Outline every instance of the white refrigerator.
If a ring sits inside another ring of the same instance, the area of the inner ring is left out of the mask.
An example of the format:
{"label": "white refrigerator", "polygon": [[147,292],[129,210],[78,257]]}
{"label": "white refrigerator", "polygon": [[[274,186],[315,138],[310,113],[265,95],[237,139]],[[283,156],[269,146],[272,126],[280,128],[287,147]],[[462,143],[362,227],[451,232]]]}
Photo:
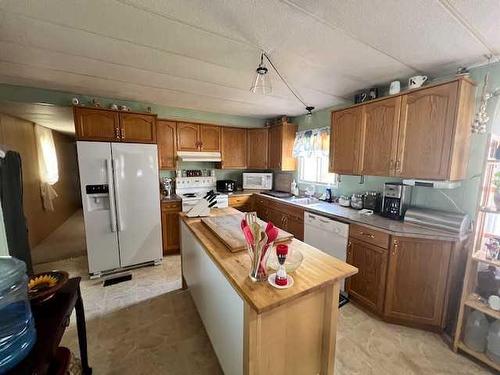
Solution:
{"label": "white refrigerator", "polygon": [[159,181],[157,154],[157,146],[149,144],[115,143],[78,141],[77,146],[79,170],[86,237],[89,272],[92,276],[99,276],[106,272],[150,262],[159,263],[162,258],[162,244]]}

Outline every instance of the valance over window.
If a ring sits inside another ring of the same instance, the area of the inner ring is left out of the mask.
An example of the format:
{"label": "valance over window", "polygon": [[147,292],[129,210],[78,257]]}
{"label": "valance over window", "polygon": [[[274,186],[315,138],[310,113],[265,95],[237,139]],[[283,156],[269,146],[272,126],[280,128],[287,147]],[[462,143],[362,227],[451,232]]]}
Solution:
{"label": "valance over window", "polygon": [[330,137],[330,127],[324,127],[322,128],[314,129],[297,132],[293,149],[293,157],[312,157],[314,156],[319,157],[328,157],[329,153]]}

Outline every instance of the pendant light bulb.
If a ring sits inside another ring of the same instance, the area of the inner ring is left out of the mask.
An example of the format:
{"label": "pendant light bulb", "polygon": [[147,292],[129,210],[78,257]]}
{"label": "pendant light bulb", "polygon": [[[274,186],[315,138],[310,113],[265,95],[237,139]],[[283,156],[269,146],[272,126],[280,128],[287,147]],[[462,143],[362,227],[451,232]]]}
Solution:
{"label": "pendant light bulb", "polygon": [[268,74],[268,70],[264,62],[264,55],[262,52],[260,63],[257,69],[256,68],[256,73],[255,78],[252,85],[250,89],[251,92],[259,94],[267,95],[272,92],[272,88],[270,80]]}
{"label": "pendant light bulb", "polygon": [[316,108],[313,106],[308,106],[305,108],[307,112],[306,116],[311,117],[312,115],[312,111]]}

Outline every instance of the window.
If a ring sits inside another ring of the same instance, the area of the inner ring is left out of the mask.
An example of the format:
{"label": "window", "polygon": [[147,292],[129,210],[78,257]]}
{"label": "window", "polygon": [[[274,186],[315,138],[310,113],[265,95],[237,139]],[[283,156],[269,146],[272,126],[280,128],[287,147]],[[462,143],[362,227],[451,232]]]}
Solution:
{"label": "window", "polygon": [[298,176],[299,182],[307,183],[324,184],[335,184],[335,174],[328,172],[329,164],[329,160],[328,156],[302,156],[298,158]]}
{"label": "window", "polygon": [[329,164],[329,149],[330,131],[329,127],[303,131],[297,133],[294,145],[293,155],[298,158],[298,176],[299,182],[317,184],[334,184],[336,175],[328,172]]}

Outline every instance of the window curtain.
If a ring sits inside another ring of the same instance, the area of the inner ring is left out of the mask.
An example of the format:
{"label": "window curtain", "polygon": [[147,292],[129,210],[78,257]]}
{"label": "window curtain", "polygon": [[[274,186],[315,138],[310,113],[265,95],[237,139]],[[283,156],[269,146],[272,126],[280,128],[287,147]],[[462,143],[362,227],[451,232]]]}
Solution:
{"label": "window curtain", "polygon": [[53,200],[58,196],[53,186],[59,179],[57,156],[52,133],[52,130],[35,124],[35,134],[36,138],[38,159],[40,179],[41,179],[41,193],[44,209],[50,211],[54,211]]}
{"label": "window curtain", "polygon": [[293,156],[296,157],[322,157],[320,156],[328,157],[329,153],[330,139],[330,128],[328,127],[308,130],[297,132],[293,149]]}

